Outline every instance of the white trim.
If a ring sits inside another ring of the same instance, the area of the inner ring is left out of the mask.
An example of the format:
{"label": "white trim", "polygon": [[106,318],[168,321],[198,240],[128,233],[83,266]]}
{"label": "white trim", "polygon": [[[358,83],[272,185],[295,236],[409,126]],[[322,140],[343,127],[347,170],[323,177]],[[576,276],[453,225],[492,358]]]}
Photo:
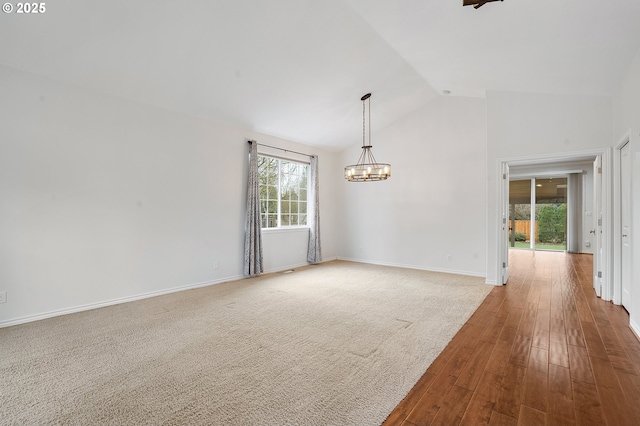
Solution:
{"label": "white trim", "polygon": [[566,177],[571,174],[579,174],[584,173],[585,170],[581,169],[575,169],[573,170],[566,170],[555,172],[549,172],[529,173],[531,172],[523,173],[510,173],[510,180],[522,180],[540,177],[555,178],[559,178]]}
{"label": "white trim", "polygon": [[[336,259],[340,260],[375,265],[395,267],[407,269],[424,270],[422,271],[436,272],[460,275],[477,277],[482,278],[487,278],[484,274],[475,272],[429,267],[418,265],[403,264],[390,262],[374,261],[355,258],[343,257],[339,257]],[[490,284],[486,280],[485,283]]]}
{"label": "white trim", "polygon": [[598,155],[602,155],[603,151],[609,150],[609,146],[604,148],[579,151],[550,154],[529,155],[497,158],[498,162],[507,161],[510,166],[522,166],[527,165],[531,166],[538,165],[544,165],[550,162],[570,162],[591,161],[589,157],[594,157]]}
{"label": "white trim", "polygon": [[279,227],[265,228],[261,228],[262,233],[270,234],[275,233],[301,232],[305,231],[309,231],[310,227],[306,225],[302,225],[300,226],[291,226]]}
{"label": "white trim", "polygon": [[[264,273],[260,275],[256,277],[258,277],[264,274],[276,273],[297,268],[314,265],[305,261],[300,263],[293,264],[286,266],[282,266],[277,268],[271,269],[267,269],[262,272]],[[331,258],[333,259],[328,259],[324,260],[324,259],[319,263],[324,263],[329,262],[335,260],[337,260],[337,258]]]}
{"label": "white trim", "polygon": [[612,161],[612,148],[609,148],[602,153],[602,181],[603,227],[604,238],[602,243],[604,248],[604,253],[602,261],[602,270],[603,275],[602,284],[602,299],[606,301],[612,301],[614,291],[613,284],[613,243],[612,237],[613,231],[612,192],[613,188],[612,181],[613,174]]}
{"label": "white trim", "polygon": [[[145,299],[198,288],[246,279],[243,275],[227,277],[222,279],[203,282],[157,291],[99,302],[86,304],[68,308],[6,320],[0,322],[0,328],[3,328],[59,316],[81,312]],[[263,274],[274,273],[310,265],[306,263],[297,264],[270,270],[262,272]],[[321,263],[332,261],[338,258],[331,258],[333,259],[323,260]]]}
{"label": "white trim", "polygon": [[618,141],[614,147],[613,164],[614,162],[613,185],[613,200],[614,212],[617,212],[616,217],[612,218],[613,226],[613,259],[615,259],[612,266],[613,271],[612,300],[614,304],[621,305],[622,301],[621,261],[622,263],[621,237],[622,231],[620,219],[621,209],[621,198],[620,194],[621,188],[620,174],[621,168],[621,164],[620,160],[621,150],[627,143],[631,143],[631,136],[632,132],[630,128]]}
{"label": "white trim", "polygon": [[0,322],[0,328],[7,327],[59,316],[81,312],[114,305],[136,301],[183,291],[219,284],[226,282],[239,280],[245,278],[242,276],[233,276],[222,279],[175,287],[163,290],[145,293],[137,295],[114,299],[101,302],[87,304],[74,307],[57,310],[6,320]]}
{"label": "white trim", "polygon": [[505,197],[506,189],[504,185],[509,185],[509,176],[504,177],[503,174],[508,171],[508,163],[498,160],[497,165],[497,174],[498,178],[496,179],[497,191],[497,200],[498,206],[495,218],[497,225],[497,240],[496,249],[498,253],[496,267],[496,280],[499,285],[505,285],[505,277],[503,263],[508,267],[508,247],[506,250],[503,244],[506,244],[506,239],[504,239],[504,227],[503,218],[505,218],[505,211],[504,213],[505,203],[509,203]]}

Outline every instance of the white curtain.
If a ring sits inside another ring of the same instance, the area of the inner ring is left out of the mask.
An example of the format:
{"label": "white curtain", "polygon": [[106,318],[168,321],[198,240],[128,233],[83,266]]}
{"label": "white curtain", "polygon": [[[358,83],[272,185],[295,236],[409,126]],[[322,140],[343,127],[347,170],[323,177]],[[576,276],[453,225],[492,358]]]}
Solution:
{"label": "white curtain", "polygon": [[307,223],[309,226],[309,240],[307,261],[313,264],[320,263],[322,259],[321,253],[320,232],[319,200],[318,177],[318,160],[316,155],[310,157],[309,180],[310,184],[309,187],[307,213]]}
{"label": "white curtain", "polygon": [[263,256],[261,235],[260,196],[259,186],[257,142],[250,140],[249,171],[247,194],[247,202],[244,251],[244,275],[249,277],[258,275],[263,272]]}

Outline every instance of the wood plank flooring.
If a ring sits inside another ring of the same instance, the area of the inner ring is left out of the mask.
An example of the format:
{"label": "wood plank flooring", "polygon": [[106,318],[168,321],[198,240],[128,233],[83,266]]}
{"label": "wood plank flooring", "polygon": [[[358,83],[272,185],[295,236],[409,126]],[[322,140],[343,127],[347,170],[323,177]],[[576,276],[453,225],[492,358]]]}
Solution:
{"label": "wood plank flooring", "polygon": [[483,303],[429,368],[407,396],[391,413],[383,425],[421,426],[431,425],[640,425],[640,343],[629,327],[629,316],[623,308],[597,298],[592,287],[592,256],[540,251],[512,250],[510,254],[511,275],[507,286],[495,287]]}

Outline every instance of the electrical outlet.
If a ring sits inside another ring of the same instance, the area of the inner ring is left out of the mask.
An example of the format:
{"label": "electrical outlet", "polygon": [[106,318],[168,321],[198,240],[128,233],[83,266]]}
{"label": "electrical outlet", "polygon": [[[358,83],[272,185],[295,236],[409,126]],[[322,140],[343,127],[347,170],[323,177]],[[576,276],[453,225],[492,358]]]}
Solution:
{"label": "electrical outlet", "polygon": [[213,264],[213,268],[214,270],[219,268],[217,267],[219,266],[217,261],[214,261]]}
{"label": "electrical outlet", "polygon": [[0,291],[0,303],[6,303],[7,299],[7,292],[5,291]]}

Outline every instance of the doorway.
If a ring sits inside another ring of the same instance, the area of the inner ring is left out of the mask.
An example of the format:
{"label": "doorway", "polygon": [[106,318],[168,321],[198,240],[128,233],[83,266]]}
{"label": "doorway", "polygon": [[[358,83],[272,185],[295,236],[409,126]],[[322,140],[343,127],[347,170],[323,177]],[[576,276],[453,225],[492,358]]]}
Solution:
{"label": "doorway", "polygon": [[[498,211],[503,213],[497,218],[500,244],[496,247],[498,279],[502,278],[502,285],[508,281],[509,250],[511,241],[509,233],[510,217],[509,188],[512,181],[530,179],[534,177],[545,179],[561,177],[571,177],[576,174],[574,181],[583,181],[582,191],[593,182],[594,160],[600,160],[598,171],[602,185],[593,189],[593,197],[601,202],[602,210],[597,212],[583,203],[577,207],[582,216],[583,226],[575,226],[578,230],[578,240],[571,243],[579,245],[581,253],[583,248],[593,249],[593,262],[598,265],[598,290],[601,283],[603,289],[602,296],[603,300],[611,300],[612,293],[612,282],[611,253],[612,247],[611,194],[608,189],[613,176],[610,168],[611,148],[602,150],[584,151],[576,153],[567,153],[560,155],[547,155],[498,159],[498,165],[501,177],[498,187]],[[592,246],[594,234],[590,231],[595,228],[599,230],[598,235],[602,250],[598,251]],[[567,217],[576,214],[568,204]],[[596,287],[596,281],[594,276],[594,287]]]}

